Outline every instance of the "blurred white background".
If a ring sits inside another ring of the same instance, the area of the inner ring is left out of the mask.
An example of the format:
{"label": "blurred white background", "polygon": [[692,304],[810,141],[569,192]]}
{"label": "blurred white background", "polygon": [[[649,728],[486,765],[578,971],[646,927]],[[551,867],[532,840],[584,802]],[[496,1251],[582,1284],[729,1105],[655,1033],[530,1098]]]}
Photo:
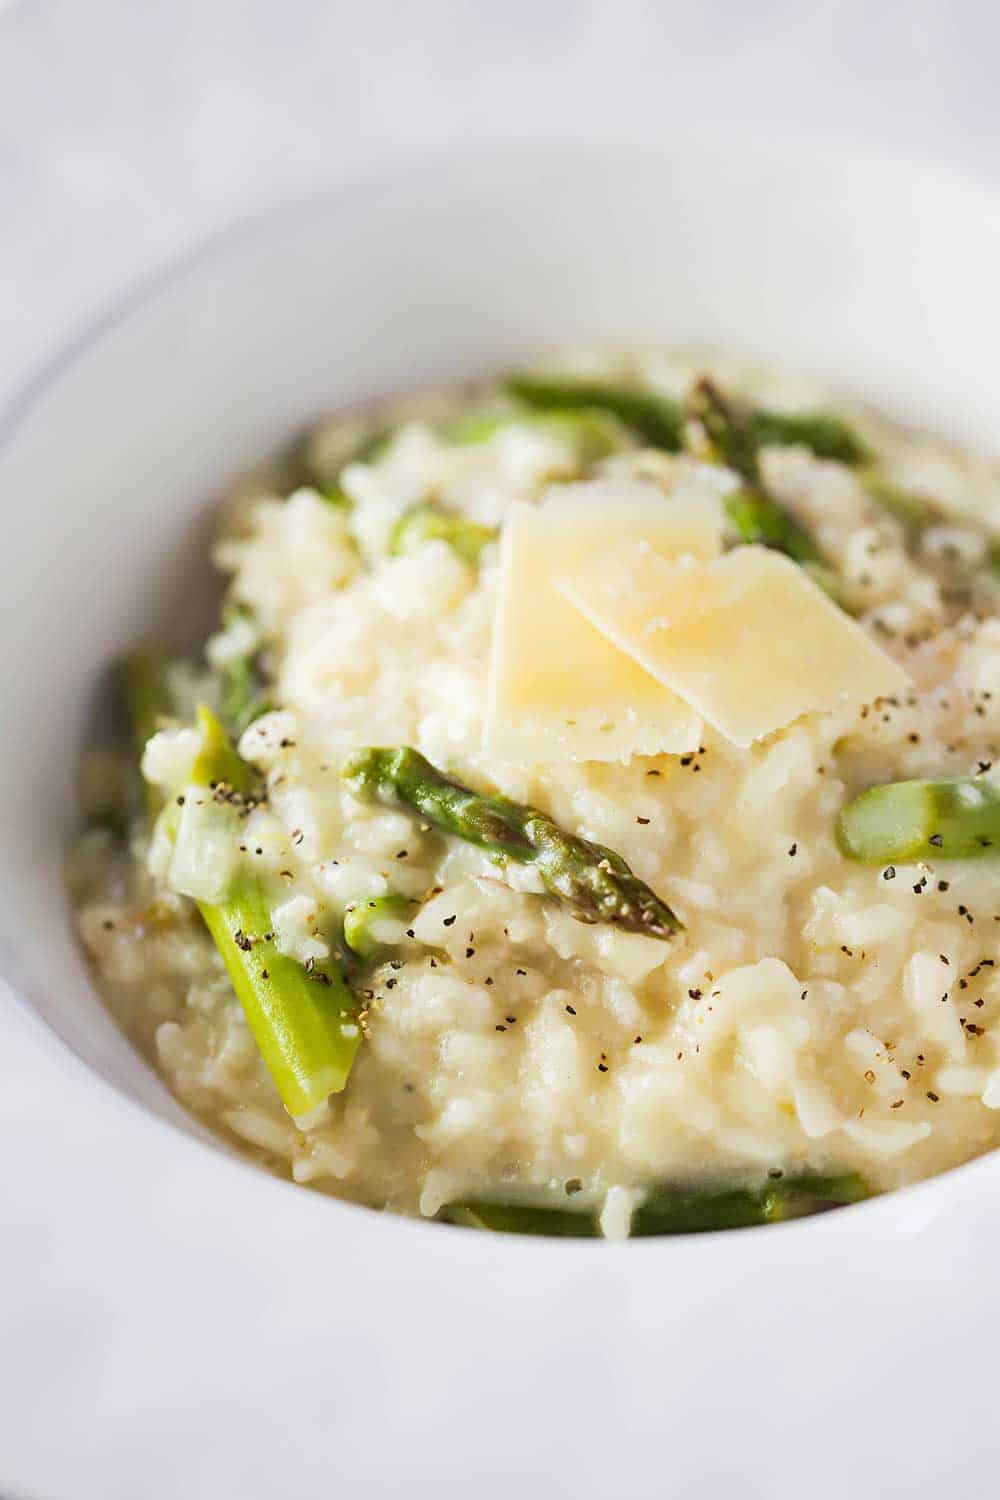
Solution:
{"label": "blurred white background", "polygon": [[769,129],[844,138],[942,157],[985,172],[1000,173],[1000,117],[994,65],[1000,46],[1000,8],[989,0],[632,0],[242,0],[11,0],[0,2],[0,398],[82,318],[203,233],[277,197],[299,194],[393,156],[491,137],[655,136],[680,123],[739,121]]}
{"label": "blurred white background", "polygon": [[[942,158],[970,171],[1000,176],[1000,111],[995,76],[1000,43],[1000,7],[988,0],[702,0],[618,3],[613,0],[354,0],[0,0],[0,411],[72,334],[146,276],[210,231],[284,197],[294,197],[387,160],[481,139],[549,137],[655,138],[680,124],[726,122],[815,137],[817,151],[835,137]],[[102,1194],[129,1193],[137,1224],[157,1221],[152,1191],[119,1140],[122,1115],[95,1109],[93,1098],[9,1018],[0,1018],[0,1226],[5,1284],[19,1295],[0,1299],[0,1341],[39,1318],[61,1316],[44,1288],[61,1279],[70,1307],[74,1283],[43,1185],[55,1170],[74,1184],[62,1204],[66,1224],[100,1220]],[[26,1371],[57,1395],[59,1372]]]}

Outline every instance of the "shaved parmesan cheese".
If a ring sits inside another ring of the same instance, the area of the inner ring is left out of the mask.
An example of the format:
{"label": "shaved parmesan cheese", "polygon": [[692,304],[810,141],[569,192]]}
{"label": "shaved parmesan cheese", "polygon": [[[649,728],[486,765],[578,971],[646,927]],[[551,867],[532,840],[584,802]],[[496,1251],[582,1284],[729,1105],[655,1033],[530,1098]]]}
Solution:
{"label": "shaved parmesan cheese", "polygon": [[627,759],[634,755],[683,752],[697,747],[701,725],[700,716],[585,620],[554,588],[553,572],[597,567],[610,546],[628,542],[662,558],[717,556],[721,546],[722,512],[718,498],[711,494],[683,500],[667,498],[657,486],[645,482],[597,481],[554,487],[540,506],[522,504],[512,507],[503,531],[484,741],[487,752],[505,759],[544,762]]}
{"label": "shaved parmesan cheese", "polygon": [[670,561],[633,543],[575,570],[565,567],[557,584],[566,599],[623,651],[686,701],[734,745],[745,747],[807,713],[828,711],[896,692],[907,685],[908,675],[794,563],[775,552],[756,546],[741,547],[707,564]]}

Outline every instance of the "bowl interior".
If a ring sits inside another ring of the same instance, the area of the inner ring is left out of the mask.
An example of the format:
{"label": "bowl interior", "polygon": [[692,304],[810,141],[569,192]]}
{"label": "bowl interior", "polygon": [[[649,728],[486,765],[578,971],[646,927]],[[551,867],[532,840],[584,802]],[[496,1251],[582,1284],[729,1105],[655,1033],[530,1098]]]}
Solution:
{"label": "bowl interior", "polygon": [[97,1073],[155,1111],[197,1131],[121,1037],[95,995],[71,934],[60,866],[75,825],[75,767],[92,734],[111,664],[128,641],[159,633],[180,643],[197,638],[210,585],[205,558],[212,497],[227,477],[259,459],[324,410],[421,382],[485,371],[544,346],[589,343],[713,343],[815,371],[901,413],[982,447],[992,441],[1000,326],[984,313],[1000,301],[1000,207],[986,192],[926,169],[766,146],[686,140],[658,150],[509,150],[422,166],[297,206],[228,233],[154,285],[90,335],[9,415],[0,460],[6,539],[4,635],[7,667],[0,719],[5,818],[0,863],[0,967],[38,1014]]}

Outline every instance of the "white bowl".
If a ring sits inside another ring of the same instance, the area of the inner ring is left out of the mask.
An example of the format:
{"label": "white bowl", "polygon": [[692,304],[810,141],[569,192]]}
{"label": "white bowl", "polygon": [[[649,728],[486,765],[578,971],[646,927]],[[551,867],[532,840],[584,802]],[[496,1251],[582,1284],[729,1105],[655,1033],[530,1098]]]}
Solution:
{"label": "white bowl", "polygon": [[[93,734],[110,664],[130,640],[163,631],[182,640],[196,632],[210,501],[225,480],[325,410],[407,385],[503,366],[542,346],[587,342],[712,343],[800,366],[979,447],[995,444],[995,373],[1000,364],[1000,205],[995,195],[929,168],[729,139],[715,145],[686,138],[661,148],[495,150],[397,172],[230,230],[84,335],[7,416],[0,459],[5,518],[3,630],[7,673],[0,711],[4,836],[0,857],[2,970],[53,1040],[90,1070],[94,1110],[107,1109],[109,1085],[182,1133],[123,1109],[120,1123],[159,1170],[192,1185],[193,1201],[242,1269],[142,1312],[148,1336],[172,1351],[159,1377],[188,1422],[185,1454],[204,1478],[178,1490],[161,1474],[147,1473],[143,1496],[221,1494],[234,1469],[205,1456],[238,1452],[243,1496],[311,1491],[317,1454],[276,1442],[274,1421],[339,1425],[335,1413],[351,1410],[350,1448],[332,1457],[331,1483],[351,1494],[378,1472],[447,1495],[465,1474],[491,1495],[546,1465],[574,1495],[661,1492],[663,1429],[675,1431],[668,1467],[678,1494],[756,1463],[764,1494],[782,1495],[821,1432],[822,1400],[833,1401],[858,1348],[874,1348],[863,1313],[902,1296],[897,1270],[906,1237],[921,1229],[920,1274],[931,1276],[936,1255],[969,1255],[970,1236],[1000,1233],[1000,1158],[991,1157],[920,1188],[811,1223],[754,1232],[615,1247],[492,1239],[369,1214],[238,1168],[229,1153],[184,1141],[201,1133],[125,1043],[98,1002],[72,937],[59,871],[74,824],[74,772],[81,748]],[[219,1336],[197,1359],[246,1400],[205,1422],[203,1453],[182,1327],[196,1339],[210,1318]],[[780,1450],[752,1417],[745,1382],[757,1339],[773,1342],[757,1373],[761,1399],[780,1404],[809,1438]],[[897,1389],[920,1411],[916,1332],[890,1356]],[[257,1340],[283,1345],[295,1333],[297,1382],[253,1362]],[[878,1434],[858,1400],[851,1455],[878,1463]],[[162,1225],[144,1236],[150,1275],[162,1273],[171,1240]],[[808,1315],[829,1317],[822,1363],[813,1363]],[[291,1278],[276,1306],[255,1296],[284,1263]],[[358,1354],[365,1378],[380,1390],[380,1411],[354,1399]],[[342,1297],[362,1265],[378,1287],[372,1298]],[[810,1492],[854,1472],[834,1461]],[[806,1319],[774,1327],[782,1299]],[[264,1405],[269,1422],[247,1424],[244,1408]],[[239,1311],[256,1300],[252,1338]],[[927,1471],[899,1457],[898,1478]],[[392,1455],[380,1443],[386,1431],[404,1448]]]}

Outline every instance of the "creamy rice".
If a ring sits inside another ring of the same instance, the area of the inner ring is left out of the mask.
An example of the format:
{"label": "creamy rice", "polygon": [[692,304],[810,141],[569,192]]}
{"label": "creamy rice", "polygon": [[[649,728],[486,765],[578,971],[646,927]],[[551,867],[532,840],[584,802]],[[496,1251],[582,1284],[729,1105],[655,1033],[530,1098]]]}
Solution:
{"label": "creamy rice", "polygon": [[[653,1182],[759,1182],[770,1171],[859,1172],[878,1191],[916,1180],[991,1148],[1000,1137],[1000,860],[990,858],[876,866],[845,860],[833,834],[843,803],[873,782],[974,774],[1000,786],[1000,623],[989,590],[970,599],[949,581],[984,562],[984,528],[1000,527],[1000,480],[990,467],[851,412],[890,480],[931,497],[951,514],[913,545],[901,523],[872,499],[856,470],[793,445],[764,450],[768,489],[807,525],[837,570],[851,610],[911,675],[912,690],[894,700],[806,717],[743,751],[706,727],[697,753],[609,762],[509,764],[482,751],[485,687],[498,564],[492,543],[474,566],[433,537],[402,557],[388,554],[392,527],[410,506],[429,499],[486,527],[501,527],[508,507],[580,472],[566,435],[516,421],[477,443],[451,441],[448,423],[482,392],[386,414],[395,436],[357,460],[358,424],[333,422],[314,437],[307,456],[315,478],[338,483],[351,507],[333,504],[309,484],[269,497],[255,481],[234,496],[214,557],[246,611],[208,644],[210,669],[263,642],[276,707],[244,730],[239,751],[266,779],[267,799],[243,824],[244,860],[274,883],[276,945],[303,963],[331,957],[345,906],[393,890],[421,904],[381,934],[391,956],[352,978],[364,1005],[364,1039],[347,1086],[310,1120],[294,1122],[282,1107],[215,949],[191,902],[164,887],[169,850],[134,817],[125,844],[100,825],[83,835],[69,867],[81,935],[109,1007],[185,1106],[272,1169],[306,1185],[380,1207],[431,1216],[454,1199],[504,1196],[604,1204],[607,1232],[627,1229],[629,1203]],[[498,868],[487,852],[426,827],[405,810],[357,802],[337,774],[348,752],[364,744],[411,745],[464,783],[538,806],[569,831],[612,848],[682,917],[685,930],[669,943],[604,924],[586,925],[541,892],[529,867]],[[696,457],[653,452],[634,443],[587,466],[586,475],[719,489],[720,474]],[[562,368],[681,396],[705,362],[658,354],[626,361],[579,355]],[[709,365],[728,390],[791,409],[831,403],[825,392],[717,360]],[[171,790],[185,782],[198,741],[189,728],[165,728],[146,749],[145,774]],[[114,800],[121,766],[105,753],[88,766],[84,801],[98,813]]]}

